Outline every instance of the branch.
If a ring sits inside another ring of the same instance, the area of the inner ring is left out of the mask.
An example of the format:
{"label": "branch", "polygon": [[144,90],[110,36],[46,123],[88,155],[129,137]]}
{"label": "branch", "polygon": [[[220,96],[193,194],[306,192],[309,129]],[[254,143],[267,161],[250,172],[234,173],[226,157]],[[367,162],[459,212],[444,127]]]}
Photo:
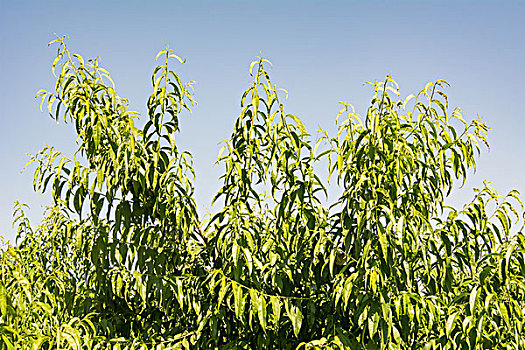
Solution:
{"label": "branch", "polygon": [[193,218],[194,222],[199,233],[201,238],[202,238],[205,244],[205,246],[208,246],[208,240],[201,229],[199,224],[195,218]]}

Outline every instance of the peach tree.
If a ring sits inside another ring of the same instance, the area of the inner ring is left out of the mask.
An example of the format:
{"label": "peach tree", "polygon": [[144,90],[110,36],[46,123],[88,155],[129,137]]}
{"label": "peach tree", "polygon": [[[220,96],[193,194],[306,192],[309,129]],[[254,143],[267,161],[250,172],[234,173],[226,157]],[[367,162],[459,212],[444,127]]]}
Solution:
{"label": "peach tree", "polygon": [[[16,245],[5,244],[1,251],[0,314],[0,349],[444,349],[525,348],[525,237],[521,232],[523,207],[516,190],[502,196],[489,186],[475,190],[473,200],[459,209],[445,205],[455,183],[464,184],[486,139],[488,127],[479,120],[465,121],[460,110],[449,108],[443,79],[426,85],[420,93],[401,99],[398,86],[392,78],[373,83],[372,101],[363,118],[343,102],[335,136],[321,130],[319,138],[313,139],[299,118],[284,111],[285,92],[270,81],[267,60],[260,58],[249,67],[253,82],[241,97],[241,110],[230,138],[225,141],[217,162],[224,167],[220,189],[214,198],[216,213],[201,219],[194,196],[192,155],[178,148],[179,117],[194,105],[192,84],[183,82],[171,64],[183,61],[168,48],[158,53],[144,127],[134,125],[139,115],[129,109],[127,100],[118,95],[108,72],[95,59],[87,61],[67,48],[63,37],[56,37],[57,56],[51,67],[57,79],[54,89],[37,93],[53,119],[71,124],[76,132],[77,153],[70,158],[49,145],[32,157],[35,190],[51,196],[53,205],[45,210],[41,225],[31,226],[20,203],[15,206]],[[327,180],[340,194],[334,199],[328,197]],[[317,170],[327,165],[328,179]]]}

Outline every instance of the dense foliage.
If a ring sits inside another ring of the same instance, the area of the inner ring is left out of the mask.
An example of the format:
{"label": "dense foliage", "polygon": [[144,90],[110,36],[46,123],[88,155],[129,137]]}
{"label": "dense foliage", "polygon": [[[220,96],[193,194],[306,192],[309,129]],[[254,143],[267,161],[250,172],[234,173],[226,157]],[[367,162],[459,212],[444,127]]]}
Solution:
{"label": "dense foliage", "polygon": [[[21,203],[15,206],[15,222],[18,232],[17,246],[5,244],[1,252],[0,313],[0,349],[405,349],[438,349],[525,348],[525,236],[518,231],[523,210],[517,191],[501,196],[488,186],[476,191],[473,200],[460,209],[444,206],[455,182],[464,183],[489,129],[478,119],[467,123],[458,109],[449,110],[444,80],[428,84],[418,95],[399,100],[398,86],[391,78],[370,84],[374,89],[370,106],[362,119],[349,104],[343,104],[335,137],[323,131],[319,140],[313,140],[298,117],[285,112],[282,91],[270,82],[266,60],[260,59],[249,67],[253,82],[241,98],[241,112],[217,162],[224,166],[223,185],[214,200],[219,211],[205,221],[199,217],[194,197],[192,156],[177,147],[175,136],[179,129],[179,115],[193,106],[193,88],[169,68],[172,60],[183,62],[168,49],[159,52],[160,65],[152,72],[153,91],[147,103],[148,118],[143,128],[135,127],[136,113],[129,110],[127,100],[118,96],[108,73],[94,59],[87,62],[67,49],[64,38],[57,38],[58,52],[52,69],[58,68],[55,89],[38,93],[52,117],[75,126],[78,151],[72,159],[48,146],[30,159],[35,166],[34,188],[54,198],[39,227],[30,226]],[[327,198],[326,180],[315,170],[324,164],[341,195],[334,200]]]}

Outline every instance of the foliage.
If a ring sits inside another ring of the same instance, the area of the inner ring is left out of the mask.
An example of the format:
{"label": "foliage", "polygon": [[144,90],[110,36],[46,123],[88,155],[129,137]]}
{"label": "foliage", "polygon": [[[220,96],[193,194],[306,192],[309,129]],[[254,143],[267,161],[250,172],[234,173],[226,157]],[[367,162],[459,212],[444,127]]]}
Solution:
{"label": "foliage", "polygon": [[[52,70],[59,68],[55,89],[37,93],[53,118],[76,126],[78,151],[72,159],[48,146],[29,160],[36,165],[34,190],[51,193],[54,205],[46,210],[42,224],[31,228],[20,203],[15,206],[18,245],[5,245],[1,252],[0,313],[0,349],[212,349],[359,349],[364,348],[463,349],[500,348],[523,349],[525,345],[525,236],[514,228],[524,210],[516,190],[503,197],[487,185],[475,193],[474,199],[460,210],[444,205],[455,181],[464,183],[489,129],[478,119],[467,124],[458,108],[450,112],[443,79],[427,85],[418,95],[399,100],[399,86],[388,76],[384,82],[370,83],[375,92],[364,119],[358,116],[351,105],[343,103],[335,137],[323,131],[320,139],[314,142],[299,118],[284,111],[281,90],[271,83],[265,58],[254,62],[249,69],[254,82],[241,97],[241,112],[218,160],[226,169],[215,202],[222,203],[219,211],[206,221],[199,218],[194,198],[192,156],[178,149],[175,138],[181,113],[194,105],[191,83],[184,83],[170,67],[171,60],[184,62],[169,49],[160,52],[161,63],[152,74],[153,91],[147,103],[148,119],[142,128],[136,127],[127,100],[117,95],[108,72],[68,50],[63,37],[53,41],[59,46]],[[324,181],[315,168],[324,163],[342,194],[330,203]]]}

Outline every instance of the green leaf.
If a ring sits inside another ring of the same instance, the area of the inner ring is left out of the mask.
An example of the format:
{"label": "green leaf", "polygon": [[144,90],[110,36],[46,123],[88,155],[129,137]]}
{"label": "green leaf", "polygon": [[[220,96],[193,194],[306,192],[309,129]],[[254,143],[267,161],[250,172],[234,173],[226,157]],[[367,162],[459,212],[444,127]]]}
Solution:
{"label": "green leaf", "polygon": [[274,324],[277,325],[279,324],[281,308],[281,303],[278,297],[276,296],[271,296],[270,300],[271,300],[272,309]]}
{"label": "green leaf", "polygon": [[258,309],[258,314],[259,320],[264,331],[266,331],[267,325],[267,309],[265,297],[261,295],[259,298]]}
{"label": "green leaf", "polygon": [[6,288],[3,282],[1,280],[0,283],[0,310],[1,314],[5,319],[7,316],[7,305]]}
{"label": "green leaf", "polygon": [[6,346],[7,350],[15,350],[15,348],[13,344],[11,342],[6,336],[2,334],[2,339],[4,343]]}
{"label": "green leaf", "polygon": [[388,244],[387,237],[385,233],[385,229],[383,227],[379,222],[378,224],[378,228],[379,228],[377,232],[381,249],[385,258],[386,259],[388,255]]}
{"label": "green leaf", "polygon": [[477,299],[478,293],[478,286],[477,286],[470,292],[469,304],[471,315],[474,315],[475,313],[475,307]]}
{"label": "green leaf", "polygon": [[330,254],[329,263],[329,270],[331,275],[333,276],[333,270],[335,262],[336,255],[337,253],[336,249],[332,249]]}
{"label": "green leaf", "polygon": [[253,268],[253,262],[251,253],[249,249],[247,248],[243,248],[243,251],[246,259],[246,263],[250,274],[252,274]]}
{"label": "green leaf", "polygon": [[232,285],[234,298],[234,306],[235,314],[238,319],[240,319],[244,309],[244,299],[242,289],[237,283],[233,283]]}
{"label": "green leaf", "polygon": [[220,308],[222,304],[222,302],[225,296],[229,289],[229,285],[226,281],[226,279],[224,276],[221,280],[221,285],[218,298],[217,308]]}
{"label": "green leaf", "polygon": [[183,285],[182,280],[179,278],[177,278],[176,281],[177,289],[176,294],[177,300],[179,303],[181,309],[183,309],[185,304],[184,301],[185,297],[184,299]]}
{"label": "green leaf", "polygon": [[402,342],[401,336],[399,332],[399,331],[396,326],[393,326],[392,329],[392,335],[395,343],[397,344],[401,344]]}
{"label": "green leaf", "polygon": [[445,330],[446,332],[446,336],[450,338],[452,329],[453,329],[457,318],[458,313],[456,312],[452,314],[447,318]]}
{"label": "green leaf", "polygon": [[295,336],[298,337],[301,327],[303,319],[303,315],[300,309],[296,306],[290,301],[287,301],[285,304],[286,311],[289,318],[292,324],[293,330]]}

